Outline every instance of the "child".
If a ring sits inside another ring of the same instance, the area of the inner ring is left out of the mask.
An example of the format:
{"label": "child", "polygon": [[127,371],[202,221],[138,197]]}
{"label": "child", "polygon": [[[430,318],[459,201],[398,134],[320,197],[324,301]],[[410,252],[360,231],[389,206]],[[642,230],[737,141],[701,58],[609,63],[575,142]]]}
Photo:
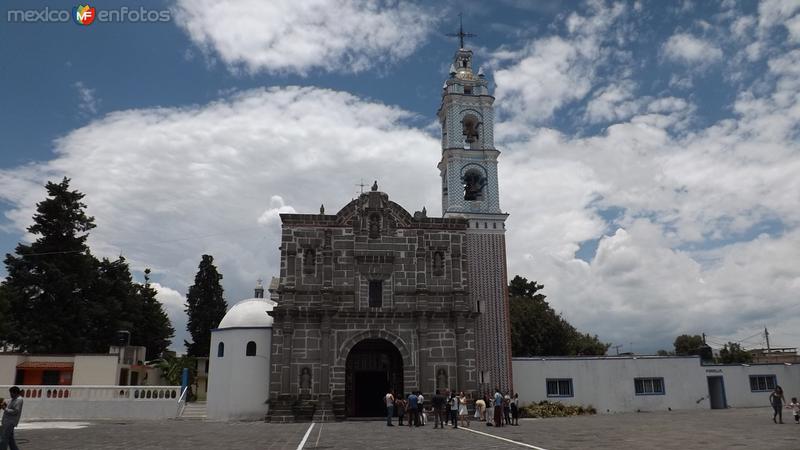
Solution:
{"label": "child", "polygon": [[794,418],[796,423],[800,423],[800,403],[798,403],[798,401],[796,397],[792,397],[794,398],[791,398],[791,403],[786,406],[787,409],[792,409]]}

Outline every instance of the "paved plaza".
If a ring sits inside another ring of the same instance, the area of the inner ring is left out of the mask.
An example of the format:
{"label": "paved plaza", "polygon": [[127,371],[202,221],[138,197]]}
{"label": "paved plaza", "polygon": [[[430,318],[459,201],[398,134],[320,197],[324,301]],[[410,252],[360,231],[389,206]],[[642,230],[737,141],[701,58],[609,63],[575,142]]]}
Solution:
{"label": "paved plaza", "polygon": [[473,422],[471,429],[481,433],[464,430],[434,429],[432,425],[417,429],[386,427],[385,423],[353,421],[312,425],[308,423],[286,424],[269,424],[260,422],[230,423],[194,421],[110,421],[75,423],[30,422],[23,424],[16,434],[23,450],[86,449],[297,449],[307,434],[304,449],[374,449],[385,448],[408,449],[521,449],[525,448],[562,449],[733,449],[800,449],[800,425],[795,425],[788,410],[784,426],[772,424],[770,408],[753,408],[712,411],[634,413],[563,418],[522,420],[520,426],[497,429]]}

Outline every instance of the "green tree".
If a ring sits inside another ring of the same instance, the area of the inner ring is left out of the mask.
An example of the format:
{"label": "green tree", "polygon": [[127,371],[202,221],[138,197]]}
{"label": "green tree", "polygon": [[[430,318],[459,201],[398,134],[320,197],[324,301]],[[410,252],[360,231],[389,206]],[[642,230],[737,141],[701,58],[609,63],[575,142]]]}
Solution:
{"label": "green tree", "polygon": [[89,289],[96,273],[97,260],[91,255],[86,243],[88,231],[95,227],[93,218],[85,214],[84,194],[69,188],[69,179],[65,177],[60,183],[48,182],[46,186],[48,198],[37,204],[37,211],[28,230],[37,239],[30,245],[20,243],[15,250],[15,255],[7,254],[5,260],[8,275],[3,283],[8,297],[10,320],[8,341],[23,350],[33,352],[77,353],[91,351],[92,345],[87,335],[92,326]]}
{"label": "green tree", "polygon": [[160,371],[163,377],[169,385],[181,385],[182,370],[185,368],[189,369],[190,379],[190,386],[196,374],[196,359],[187,355],[181,356],[177,356],[167,353],[160,358],[154,361],[155,365]]}
{"label": "green tree", "polygon": [[552,309],[545,299],[545,295],[539,292],[544,286],[516,275],[509,284],[509,300],[511,324],[512,356],[590,355],[604,355],[610,345],[600,342],[596,336],[579,332],[562,317]]}
{"label": "green tree", "polygon": [[145,284],[134,284],[134,297],[136,305],[139,309],[140,313],[133,327],[135,331],[132,337],[132,343],[147,347],[146,359],[150,360],[162,356],[169,346],[175,331],[162,305],[156,298],[157,292],[150,284],[150,268],[144,270]]}
{"label": "green tree", "polygon": [[28,230],[39,237],[30,245],[18,244],[15,255],[6,255],[7,278],[0,287],[0,326],[11,325],[0,335],[3,342],[34,353],[50,352],[59,353],[106,352],[115,339],[117,330],[128,330],[132,335],[132,344],[148,346],[148,355],[156,355],[165,349],[174,331],[148,283],[147,274],[145,286],[133,283],[128,264],[122,256],[115,260],[104,259],[99,261],[91,254],[86,242],[89,230],[94,228],[93,218],[85,214],[84,194],[69,189],[69,179],[64,178],[60,184],[47,183],[48,198],[37,205],[37,213],[33,218],[34,223]]}
{"label": "green tree", "polygon": [[4,346],[8,343],[7,340],[8,327],[10,319],[10,307],[6,285],[0,284],[0,347]]}
{"label": "green tree", "polygon": [[676,355],[693,355],[698,354],[699,350],[705,345],[702,336],[698,335],[690,335],[684,334],[677,337],[673,343]]}
{"label": "green tree", "polygon": [[725,364],[744,363],[748,363],[752,362],[753,358],[752,354],[743,349],[739,343],[727,342],[720,351],[719,354],[718,362]]}
{"label": "green tree", "polygon": [[208,356],[210,344],[210,330],[217,327],[227,309],[227,305],[223,297],[223,289],[220,283],[222,276],[214,265],[212,256],[203,254],[194,283],[189,289],[187,296],[186,311],[188,318],[187,329],[191,334],[192,342],[185,341],[188,356]]}

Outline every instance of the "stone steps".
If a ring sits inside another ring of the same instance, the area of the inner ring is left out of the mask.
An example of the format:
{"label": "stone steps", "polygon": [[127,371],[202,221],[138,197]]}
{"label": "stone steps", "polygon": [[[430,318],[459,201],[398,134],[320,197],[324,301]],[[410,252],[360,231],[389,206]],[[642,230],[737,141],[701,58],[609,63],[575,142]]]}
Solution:
{"label": "stone steps", "polygon": [[207,417],[207,406],[206,402],[190,402],[192,403],[187,403],[180,417],[178,418],[185,420],[205,420]]}

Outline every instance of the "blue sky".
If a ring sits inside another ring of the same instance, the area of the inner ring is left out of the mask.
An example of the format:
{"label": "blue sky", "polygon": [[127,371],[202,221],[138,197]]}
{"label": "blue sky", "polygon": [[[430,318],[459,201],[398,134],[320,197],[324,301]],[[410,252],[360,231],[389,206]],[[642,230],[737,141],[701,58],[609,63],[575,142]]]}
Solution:
{"label": "blue sky", "polygon": [[[748,337],[768,325],[775,345],[798,346],[800,259],[800,144],[800,1],[554,2],[339,2],[173,1],[92,3],[98,10],[166,10],[172,20],[162,23],[9,23],[9,10],[72,9],[61,2],[4,1],[0,15],[0,46],[6,62],[0,66],[0,213],[0,248],[7,253],[21,240],[46,181],[70,176],[99,223],[89,241],[98,256],[126,255],[136,274],[151,266],[159,291],[183,342],[183,299],[203,252],[214,255],[223,274],[228,304],[249,296],[256,279],[278,273],[279,212],[337,210],[357,193],[359,180],[378,179],[382,189],[408,209],[439,213],[437,108],[456,42],[443,34],[457,30],[460,11],[466,29],[479,35],[469,42],[497,97],[496,143],[501,151],[501,207],[509,213],[509,272],[542,282],[553,306],[579,328],[640,352],[668,348],[676,334],[705,332],[720,342]],[[759,337],[742,343],[759,347]]]}

